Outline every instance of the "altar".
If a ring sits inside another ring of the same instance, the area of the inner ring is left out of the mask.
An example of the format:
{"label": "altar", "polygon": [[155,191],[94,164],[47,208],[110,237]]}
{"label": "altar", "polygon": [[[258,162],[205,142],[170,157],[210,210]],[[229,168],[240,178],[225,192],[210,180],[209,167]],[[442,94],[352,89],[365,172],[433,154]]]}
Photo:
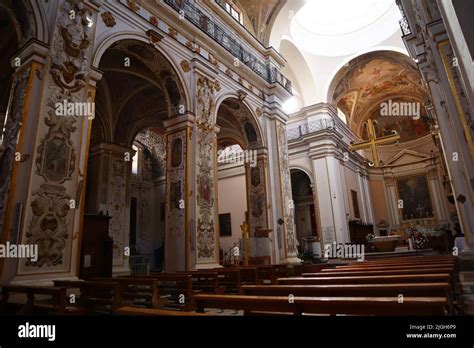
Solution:
{"label": "altar", "polygon": [[369,242],[369,244],[372,244],[377,252],[393,252],[398,245],[401,240],[401,236],[399,235],[394,235],[390,236],[379,236],[372,238]]}

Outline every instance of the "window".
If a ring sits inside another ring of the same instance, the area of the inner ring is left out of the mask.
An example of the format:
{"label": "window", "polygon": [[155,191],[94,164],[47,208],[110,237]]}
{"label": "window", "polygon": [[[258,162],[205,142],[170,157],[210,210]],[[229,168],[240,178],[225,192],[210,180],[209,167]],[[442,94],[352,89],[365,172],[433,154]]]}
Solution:
{"label": "window", "polygon": [[347,118],[345,114],[344,113],[343,111],[338,108],[337,109],[337,113],[339,118],[346,124],[347,124]]}
{"label": "window", "polygon": [[231,4],[228,2],[225,3],[225,8],[228,13],[236,20],[240,23],[243,24],[243,20],[241,12],[232,4]]}
{"label": "window", "polygon": [[132,174],[138,174],[138,157],[139,149],[137,146],[133,145],[132,148],[135,152],[135,153],[132,159]]}

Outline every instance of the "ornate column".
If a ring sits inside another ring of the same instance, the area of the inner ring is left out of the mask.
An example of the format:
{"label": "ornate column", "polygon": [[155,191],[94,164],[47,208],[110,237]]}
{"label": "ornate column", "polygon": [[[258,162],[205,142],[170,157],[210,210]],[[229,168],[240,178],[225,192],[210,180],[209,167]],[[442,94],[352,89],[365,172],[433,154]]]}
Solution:
{"label": "ornate column", "polygon": [[279,176],[279,180],[275,184],[280,186],[281,210],[281,219],[283,223],[276,228],[281,228],[283,242],[285,246],[284,251],[284,256],[280,262],[283,263],[290,263],[299,262],[297,255],[296,235],[294,217],[294,203],[292,199],[291,179],[289,167],[287,136],[286,128],[284,124],[276,120],[275,123],[275,132],[277,161],[278,165],[277,168]]}
{"label": "ornate column", "polygon": [[218,216],[217,191],[217,129],[215,125],[216,103],[215,95],[220,89],[219,83],[201,73],[196,72],[196,94],[195,113],[196,117],[195,138],[193,143],[195,147],[196,193],[196,204],[195,208],[196,224],[196,268],[208,268],[219,267]]}
{"label": "ornate column", "polygon": [[270,237],[256,237],[256,229],[260,228],[264,229],[268,229],[268,214],[266,170],[266,164],[267,158],[266,149],[262,148],[257,151],[257,159],[256,164],[253,168],[246,162],[246,177],[248,216],[250,236],[250,259],[254,258],[255,263],[259,263],[259,259],[267,258],[271,259],[272,253]]}
{"label": "ornate column", "polygon": [[[49,48],[36,42],[32,42],[20,50],[17,56],[21,59],[22,65],[14,74],[7,112],[6,124],[0,157],[0,243],[4,244],[7,240],[11,243],[19,243],[21,227],[23,223],[25,205],[25,201],[28,194],[28,182],[32,163],[31,155],[34,150],[34,144],[39,116],[37,112],[39,101],[35,96],[41,94],[43,73],[46,63],[46,56]],[[14,276],[18,260],[0,258],[0,278],[5,281],[9,281]]]}
{"label": "ornate column", "polygon": [[193,207],[192,200],[194,196],[194,186],[191,179],[192,175],[191,162],[193,157],[191,153],[192,149],[191,142],[194,124],[194,115],[190,113],[184,115],[176,116],[164,123],[167,129],[166,182],[166,223],[165,246],[165,270],[168,272],[181,271],[194,268],[195,246],[195,239],[191,232],[193,225]]}
{"label": "ornate column", "polygon": [[25,134],[35,134],[31,139],[34,144],[31,153],[31,167],[26,169],[22,182],[28,187],[28,194],[24,199],[24,217],[18,230],[21,244],[37,244],[39,251],[38,261],[20,260],[14,281],[36,282],[35,278],[45,279],[49,273],[56,278],[75,278],[78,271],[79,242],[84,202],[81,198],[84,188],[84,176],[89,133],[91,121],[87,114],[64,116],[58,113],[58,103],[65,103],[69,105],[90,105],[94,102],[96,75],[91,75],[90,64],[97,20],[97,7],[88,1],[65,0],[58,2],[56,21],[51,39],[50,60],[39,75],[42,80],[42,91],[34,96],[36,105],[30,102],[31,110],[38,112],[37,122],[25,122]]}

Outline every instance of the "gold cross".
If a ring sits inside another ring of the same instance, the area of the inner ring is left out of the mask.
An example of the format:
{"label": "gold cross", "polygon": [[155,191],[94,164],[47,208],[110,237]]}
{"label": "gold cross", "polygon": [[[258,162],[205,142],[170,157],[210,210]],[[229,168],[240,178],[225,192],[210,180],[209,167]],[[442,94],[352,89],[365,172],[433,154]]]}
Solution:
{"label": "gold cross", "polygon": [[380,166],[380,162],[377,149],[377,145],[392,143],[397,141],[401,138],[397,131],[392,130],[392,135],[385,136],[377,138],[375,130],[373,119],[369,119],[366,121],[368,140],[357,143],[351,142],[349,149],[352,151],[360,150],[361,149],[370,148],[372,152],[372,158],[373,166],[378,167]]}

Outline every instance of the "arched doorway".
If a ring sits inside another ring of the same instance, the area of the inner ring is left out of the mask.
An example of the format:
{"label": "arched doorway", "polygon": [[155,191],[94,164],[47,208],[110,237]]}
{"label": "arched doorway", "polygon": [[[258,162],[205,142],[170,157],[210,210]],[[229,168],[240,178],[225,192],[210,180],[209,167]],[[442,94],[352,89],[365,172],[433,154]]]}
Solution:
{"label": "arched doorway", "polygon": [[[182,84],[172,66],[165,56],[151,45],[134,40],[123,40],[115,43],[105,51],[100,60],[99,69],[105,73],[97,87],[95,118],[92,122],[86,192],[86,214],[109,215],[109,234],[113,239],[113,260],[114,274],[129,273],[129,265],[138,255],[141,259],[140,263],[147,262],[149,269],[160,270],[164,269],[165,249],[173,250],[173,260],[184,260],[184,236],[172,236],[166,239],[167,230],[172,224],[184,225],[184,214],[179,207],[167,209],[166,203],[173,194],[183,197],[183,192],[170,192],[167,181],[169,172],[167,168],[166,155],[168,136],[166,121],[184,111],[186,106]],[[170,217],[169,211],[177,216]]]}
{"label": "arched doorway", "polygon": [[250,264],[271,263],[271,252],[270,243],[264,238],[257,238],[258,229],[267,228],[268,221],[266,185],[266,169],[263,139],[257,123],[248,107],[241,100],[234,98],[227,98],[218,107],[216,123],[219,130],[217,137],[218,149],[218,169],[219,215],[223,222],[223,229],[229,220],[229,215],[222,214],[230,214],[230,222],[232,231],[231,236],[221,236],[227,232],[221,230],[220,247],[225,257],[229,255],[235,247],[239,247],[239,254],[241,263],[245,260],[245,244],[242,238],[241,223],[246,222],[249,226],[250,239],[248,241],[248,260]]}
{"label": "arched doorway", "polygon": [[291,169],[292,196],[294,208],[296,232],[297,239],[301,247],[303,244],[303,238],[310,236],[317,236],[319,235],[313,191],[311,180],[307,173],[299,169]]}

